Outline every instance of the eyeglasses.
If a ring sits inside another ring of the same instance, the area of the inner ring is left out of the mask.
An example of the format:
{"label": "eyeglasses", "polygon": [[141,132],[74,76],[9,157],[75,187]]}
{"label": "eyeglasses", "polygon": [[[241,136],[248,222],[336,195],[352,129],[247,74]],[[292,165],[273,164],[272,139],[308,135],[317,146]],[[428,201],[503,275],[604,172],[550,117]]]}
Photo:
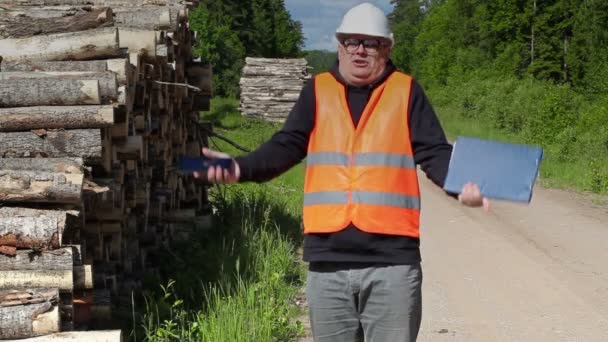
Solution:
{"label": "eyeglasses", "polygon": [[374,55],[377,54],[381,47],[387,46],[387,44],[377,39],[363,39],[350,38],[342,40],[342,44],[345,48],[347,52],[352,54],[356,52],[362,43],[366,53],[370,55]]}

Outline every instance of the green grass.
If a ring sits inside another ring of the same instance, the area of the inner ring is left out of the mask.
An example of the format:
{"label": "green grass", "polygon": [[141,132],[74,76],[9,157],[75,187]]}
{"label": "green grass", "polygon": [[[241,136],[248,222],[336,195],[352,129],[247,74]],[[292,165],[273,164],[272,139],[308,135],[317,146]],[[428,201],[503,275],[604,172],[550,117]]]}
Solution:
{"label": "green grass", "polygon": [[588,98],[567,87],[529,79],[518,80],[512,77],[498,78],[490,76],[471,76],[470,80],[459,80],[446,86],[430,89],[429,95],[449,139],[453,141],[457,136],[462,135],[508,142],[539,145],[545,150],[544,158],[541,165],[539,183],[546,187],[558,188],[603,195],[608,194],[608,97]]}
{"label": "green grass", "polygon": [[[303,286],[304,269],[296,253],[303,239],[300,226],[303,168],[299,166],[267,184],[240,184],[215,187],[209,195],[216,208],[212,227],[175,247],[172,254],[162,259],[162,269],[165,279],[150,281],[141,317],[131,339],[147,341],[207,341],[211,342],[252,341],[293,341],[304,331],[297,318],[302,314],[294,301]],[[259,120],[242,118],[237,111],[238,101],[227,99],[213,99],[211,111],[202,115],[202,120],[213,121],[215,131],[244,146],[252,149],[270,137],[280,126]],[[211,147],[235,155],[242,152],[215,137]]]}

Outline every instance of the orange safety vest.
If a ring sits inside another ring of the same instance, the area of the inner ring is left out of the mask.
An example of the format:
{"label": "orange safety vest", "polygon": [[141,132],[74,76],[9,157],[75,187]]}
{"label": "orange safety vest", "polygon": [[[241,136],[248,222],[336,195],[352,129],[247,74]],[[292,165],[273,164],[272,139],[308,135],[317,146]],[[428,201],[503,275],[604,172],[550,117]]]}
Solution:
{"label": "orange safety vest", "polygon": [[408,119],[412,77],[395,71],[386,81],[374,90],[363,112],[358,125],[354,126],[345,94],[345,88],[329,72],[316,75],[315,82],[316,109],[315,124],[309,140],[304,189],[303,224],[305,233],[332,233],[346,228],[351,222],[361,230],[370,233],[419,237],[420,197],[419,186],[410,138]]}

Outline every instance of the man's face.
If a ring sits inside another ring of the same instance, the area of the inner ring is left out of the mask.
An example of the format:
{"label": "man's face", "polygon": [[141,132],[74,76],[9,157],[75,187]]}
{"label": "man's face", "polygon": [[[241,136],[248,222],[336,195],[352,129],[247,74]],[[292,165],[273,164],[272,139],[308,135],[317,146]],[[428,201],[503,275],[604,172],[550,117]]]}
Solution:
{"label": "man's face", "polygon": [[356,86],[364,86],[369,84],[376,80],[382,73],[388,60],[390,53],[390,43],[379,38],[362,35],[349,35],[340,37],[340,42],[338,48],[339,68],[341,74],[349,84]]}

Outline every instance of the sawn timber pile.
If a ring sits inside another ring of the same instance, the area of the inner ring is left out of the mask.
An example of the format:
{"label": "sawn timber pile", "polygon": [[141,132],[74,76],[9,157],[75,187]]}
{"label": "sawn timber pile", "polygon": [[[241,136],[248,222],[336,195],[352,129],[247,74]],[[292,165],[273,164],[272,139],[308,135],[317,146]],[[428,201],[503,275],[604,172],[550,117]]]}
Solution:
{"label": "sawn timber pile", "polygon": [[312,77],[308,72],[309,68],[305,59],[287,59],[255,58],[247,57],[240,81],[241,98],[240,109],[244,116],[262,118],[268,121],[281,122],[285,120],[297,100],[302,87]]}
{"label": "sawn timber pile", "polygon": [[118,341],[124,338],[122,331],[113,324],[115,309],[131,301],[131,292],[141,288],[143,277],[158,275],[158,258],[174,239],[187,238],[188,234],[207,222],[210,213],[206,186],[177,171],[175,165],[180,155],[197,156],[207,143],[208,124],[199,122],[199,111],[209,110],[211,70],[208,64],[193,58],[192,49],[196,36],[188,24],[188,12],[198,3],[173,0],[0,0],[0,339]]}

